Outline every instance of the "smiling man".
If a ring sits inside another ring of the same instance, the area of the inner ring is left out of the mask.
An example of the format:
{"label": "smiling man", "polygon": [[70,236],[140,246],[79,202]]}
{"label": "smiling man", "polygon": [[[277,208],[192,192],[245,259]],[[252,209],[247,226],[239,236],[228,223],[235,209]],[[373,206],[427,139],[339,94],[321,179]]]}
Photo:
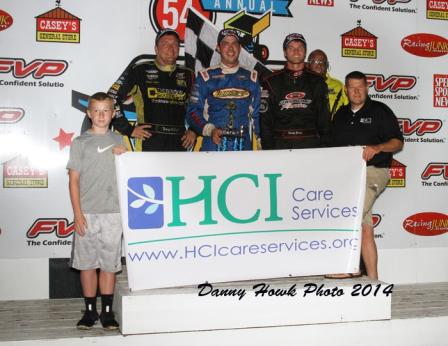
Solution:
{"label": "smiling man", "polygon": [[221,63],[217,66],[199,71],[196,81],[191,94],[187,115],[188,125],[199,135],[204,136],[201,151],[228,151],[251,150],[252,146],[253,133],[259,134],[259,118],[260,88],[255,70],[250,71],[240,66],[239,61],[239,56],[241,49],[240,41],[237,31],[230,29],[224,29],[219,32],[216,48],[221,57]]}
{"label": "smiling man", "polygon": [[[155,61],[140,61],[134,64],[131,63],[107,93],[114,99],[118,108],[116,117],[112,124],[116,130],[123,134],[136,139],[136,151],[183,151],[193,146],[196,138],[194,132],[185,129],[185,118],[186,106],[194,78],[192,71],[182,66],[176,65],[180,47],[180,41],[178,33],[171,29],[163,29],[157,35],[155,41],[155,50],[156,56]],[[124,105],[131,96],[136,108],[137,122],[133,127],[124,115]]]}
{"label": "smiling man", "polygon": [[285,68],[267,77],[263,82],[261,117],[261,140],[263,149],[279,149],[312,148],[326,145],[328,140],[328,133],[330,125],[330,118],[327,87],[322,77],[305,69],[306,43],[305,39],[301,34],[293,33],[285,37],[283,44],[283,50],[286,61]]}

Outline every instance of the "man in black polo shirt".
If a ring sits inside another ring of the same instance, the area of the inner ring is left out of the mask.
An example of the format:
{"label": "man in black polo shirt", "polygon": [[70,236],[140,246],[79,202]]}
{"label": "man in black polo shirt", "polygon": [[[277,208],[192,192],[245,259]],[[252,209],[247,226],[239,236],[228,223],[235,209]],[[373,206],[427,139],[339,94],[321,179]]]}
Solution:
{"label": "man in black polo shirt", "polygon": [[[367,163],[366,192],[363,212],[361,254],[365,265],[368,277],[372,279],[378,279],[377,264],[377,250],[374,238],[374,231],[372,221],[372,207],[377,197],[385,188],[389,179],[389,169],[393,153],[402,149],[404,140],[398,124],[397,119],[391,109],[383,103],[368,98],[368,86],[366,77],[362,72],[354,71],[345,76],[345,89],[349,100],[349,104],[340,108],[335,115],[333,121],[331,134],[333,146],[364,145],[363,158]],[[338,274],[325,276],[331,278],[344,278],[360,275],[356,274]]]}

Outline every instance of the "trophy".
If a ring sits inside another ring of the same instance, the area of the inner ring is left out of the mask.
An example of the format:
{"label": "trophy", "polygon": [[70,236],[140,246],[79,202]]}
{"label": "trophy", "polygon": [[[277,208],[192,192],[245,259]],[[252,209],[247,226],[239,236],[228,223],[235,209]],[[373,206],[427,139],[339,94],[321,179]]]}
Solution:
{"label": "trophy", "polygon": [[240,129],[234,128],[234,112],[236,109],[236,105],[234,101],[231,101],[227,103],[226,107],[229,111],[229,121],[227,126],[222,129],[222,139],[220,143],[217,148],[218,151],[242,151],[244,142],[244,128],[241,124]]}

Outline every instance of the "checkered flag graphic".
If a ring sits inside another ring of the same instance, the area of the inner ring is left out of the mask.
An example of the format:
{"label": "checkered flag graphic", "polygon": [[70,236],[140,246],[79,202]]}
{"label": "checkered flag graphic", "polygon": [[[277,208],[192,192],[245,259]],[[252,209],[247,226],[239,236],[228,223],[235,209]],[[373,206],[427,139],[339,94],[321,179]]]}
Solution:
{"label": "checkered flag graphic", "polygon": [[[219,29],[205,17],[199,13],[194,8],[190,8],[188,12],[185,35],[185,63],[187,67],[193,70],[195,74],[200,70],[212,66],[220,64],[220,54],[215,50]],[[240,55],[239,60],[241,66],[250,70],[254,69],[258,72],[260,79],[273,72],[242,48]]]}

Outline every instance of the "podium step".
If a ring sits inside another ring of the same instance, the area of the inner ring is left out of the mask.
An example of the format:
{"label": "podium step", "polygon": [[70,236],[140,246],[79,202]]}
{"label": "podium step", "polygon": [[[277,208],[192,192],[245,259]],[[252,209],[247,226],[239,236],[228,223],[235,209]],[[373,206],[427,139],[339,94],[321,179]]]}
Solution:
{"label": "podium step", "polygon": [[146,290],[130,292],[128,288],[126,277],[122,276],[117,283],[114,305],[122,334],[138,334],[232,329],[347,322],[385,320],[391,319],[391,301],[393,286],[383,282],[369,280],[367,277],[353,279],[335,280],[325,279],[321,276],[309,277],[296,277],[265,280],[218,283],[171,288]]}

